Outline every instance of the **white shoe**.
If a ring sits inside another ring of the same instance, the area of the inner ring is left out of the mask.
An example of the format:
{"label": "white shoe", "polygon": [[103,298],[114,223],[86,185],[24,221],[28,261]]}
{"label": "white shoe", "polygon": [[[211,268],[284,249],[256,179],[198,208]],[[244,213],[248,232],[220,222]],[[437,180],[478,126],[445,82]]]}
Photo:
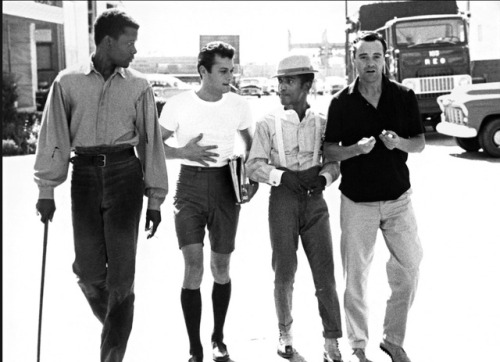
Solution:
{"label": "white shoe", "polygon": [[280,334],[278,342],[277,353],[282,357],[288,359],[292,357],[294,355],[295,351],[293,348],[293,337],[291,333],[291,330],[287,332],[280,330]]}

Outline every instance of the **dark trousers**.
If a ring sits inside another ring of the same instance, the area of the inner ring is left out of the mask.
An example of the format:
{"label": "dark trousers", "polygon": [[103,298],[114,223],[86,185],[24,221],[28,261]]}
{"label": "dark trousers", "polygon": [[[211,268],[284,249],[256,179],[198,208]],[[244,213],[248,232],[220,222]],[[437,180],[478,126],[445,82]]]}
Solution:
{"label": "dark trousers", "polygon": [[[338,338],[342,336],[341,317],[334,273],[333,251],[328,209],[322,194],[310,195],[305,192],[298,194],[292,193],[286,186],[271,187],[269,207],[269,224],[272,249],[272,266],[275,273],[275,286],[274,293],[276,309],[280,330],[286,332],[290,330],[293,321],[292,314],[292,299],[294,279],[297,268],[297,254],[299,235],[310,266],[314,282],[320,315],[323,325],[323,334],[325,338]],[[306,171],[296,172],[305,182],[318,174],[318,168],[312,168]]]}
{"label": "dark trousers", "polygon": [[71,184],[72,211],[75,251],[75,259],[73,269],[78,278],[78,282],[95,315],[103,325],[101,340],[101,362],[118,362],[123,360],[133,321],[135,261],[139,224],[143,201],[144,184],[141,163],[136,157],[131,157],[124,161],[102,167],[91,165],[74,165]]}

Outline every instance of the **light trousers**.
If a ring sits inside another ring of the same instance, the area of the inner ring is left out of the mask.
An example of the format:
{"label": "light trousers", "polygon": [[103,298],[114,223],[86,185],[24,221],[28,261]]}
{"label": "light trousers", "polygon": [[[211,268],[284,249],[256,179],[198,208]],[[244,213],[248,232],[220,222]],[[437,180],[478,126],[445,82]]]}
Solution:
{"label": "light trousers", "polygon": [[375,202],[354,202],[342,194],[341,199],[341,251],[346,288],[344,296],[345,316],[349,342],[352,348],[365,348],[369,338],[368,326],[367,283],[370,268],[374,254],[374,250],[378,229],[380,229],[390,253],[390,257],[386,265],[386,270],[391,293],[387,303],[384,324],[384,339],[394,344],[402,346],[404,341],[409,310],[413,302],[418,285],[419,267],[423,255],[420,241],[417,232],[417,225],[410,198],[411,189],[396,200]]}

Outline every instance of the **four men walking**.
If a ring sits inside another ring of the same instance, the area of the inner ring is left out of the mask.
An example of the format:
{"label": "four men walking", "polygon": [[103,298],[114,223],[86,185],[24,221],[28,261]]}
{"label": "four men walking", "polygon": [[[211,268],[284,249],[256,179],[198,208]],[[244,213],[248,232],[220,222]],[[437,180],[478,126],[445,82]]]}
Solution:
{"label": "four men walking", "polygon": [[[200,290],[204,272],[204,237],[207,228],[210,244],[210,265],[214,282],[212,292],[214,324],[211,340],[213,361],[229,361],[229,352],[224,340],[224,326],[231,295],[230,260],[235,244],[240,208],[235,197],[228,164],[238,134],[244,147],[247,171],[250,181],[270,184],[268,220],[272,252],[271,264],[275,274],[274,297],[279,331],[277,353],[284,358],[294,357],[292,303],[299,239],[302,244],[311,268],[324,340],[323,362],[343,362],[337,341],[342,335],[341,315],[334,274],[334,261],[329,212],[322,191],[341,176],[341,250],[346,286],[344,301],[348,338],[353,351],[351,361],[366,362],[365,349],[368,342],[366,284],[377,232],[380,227],[391,254],[387,271],[392,294],[387,305],[383,340],[380,346],[396,362],[409,362],[403,347],[408,311],[415,296],[422,253],[410,200],[411,187],[406,162],[408,153],[424,149],[423,130],[414,93],[389,79],[383,74],[385,43],[377,33],[364,34],[354,44],[354,62],[359,75],[355,82],[334,96],[327,117],[310,106],[307,98],[314,80],[314,70],[308,56],[290,55],[280,61],[277,73],[281,106],[263,117],[252,134],[253,122],[248,101],[230,91],[234,68],[234,48],[224,42],[212,42],[203,47],[198,56],[201,88],[170,98],[158,119],[152,88],[141,74],[127,68],[134,57],[139,25],[121,10],[108,10],[95,23],[96,50],[87,64],[62,71],[52,85],[44,113],[35,162],[35,180],[40,190],[37,208],[44,223],[52,220],[55,210],[53,189],[66,180],[69,163],[73,163],[71,190],[75,253],[74,271],[93,312],[102,324],[101,361],[122,361],[133,321],[135,263],[139,225],[144,194],[149,198],[145,229],[154,235],[161,220],[160,207],[168,191],[166,159],[180,159],[181,165],[174,202],[174,218],[179,247],[184,259],[184,275],[180,298],[190,346],[190,362],[203,362],[204,353],[200,336],[202,301]],[[170,144],[174,136],[178,145]]]}

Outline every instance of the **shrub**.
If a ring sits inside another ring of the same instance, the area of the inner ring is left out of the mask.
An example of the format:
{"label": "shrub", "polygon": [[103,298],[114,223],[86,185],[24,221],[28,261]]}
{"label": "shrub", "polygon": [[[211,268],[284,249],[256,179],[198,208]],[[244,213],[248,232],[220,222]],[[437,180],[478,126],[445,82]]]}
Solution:
{"label": "shrub", "polygon": [[2,97],[2,112],[3,117],[2,122],[2,155],[6,156],[24,154],[32,154],[36,152],[36,146],[41,120],[42,112],[17,112],[16,104],[18,96],[15,78],[12,74],[3,72]]}

